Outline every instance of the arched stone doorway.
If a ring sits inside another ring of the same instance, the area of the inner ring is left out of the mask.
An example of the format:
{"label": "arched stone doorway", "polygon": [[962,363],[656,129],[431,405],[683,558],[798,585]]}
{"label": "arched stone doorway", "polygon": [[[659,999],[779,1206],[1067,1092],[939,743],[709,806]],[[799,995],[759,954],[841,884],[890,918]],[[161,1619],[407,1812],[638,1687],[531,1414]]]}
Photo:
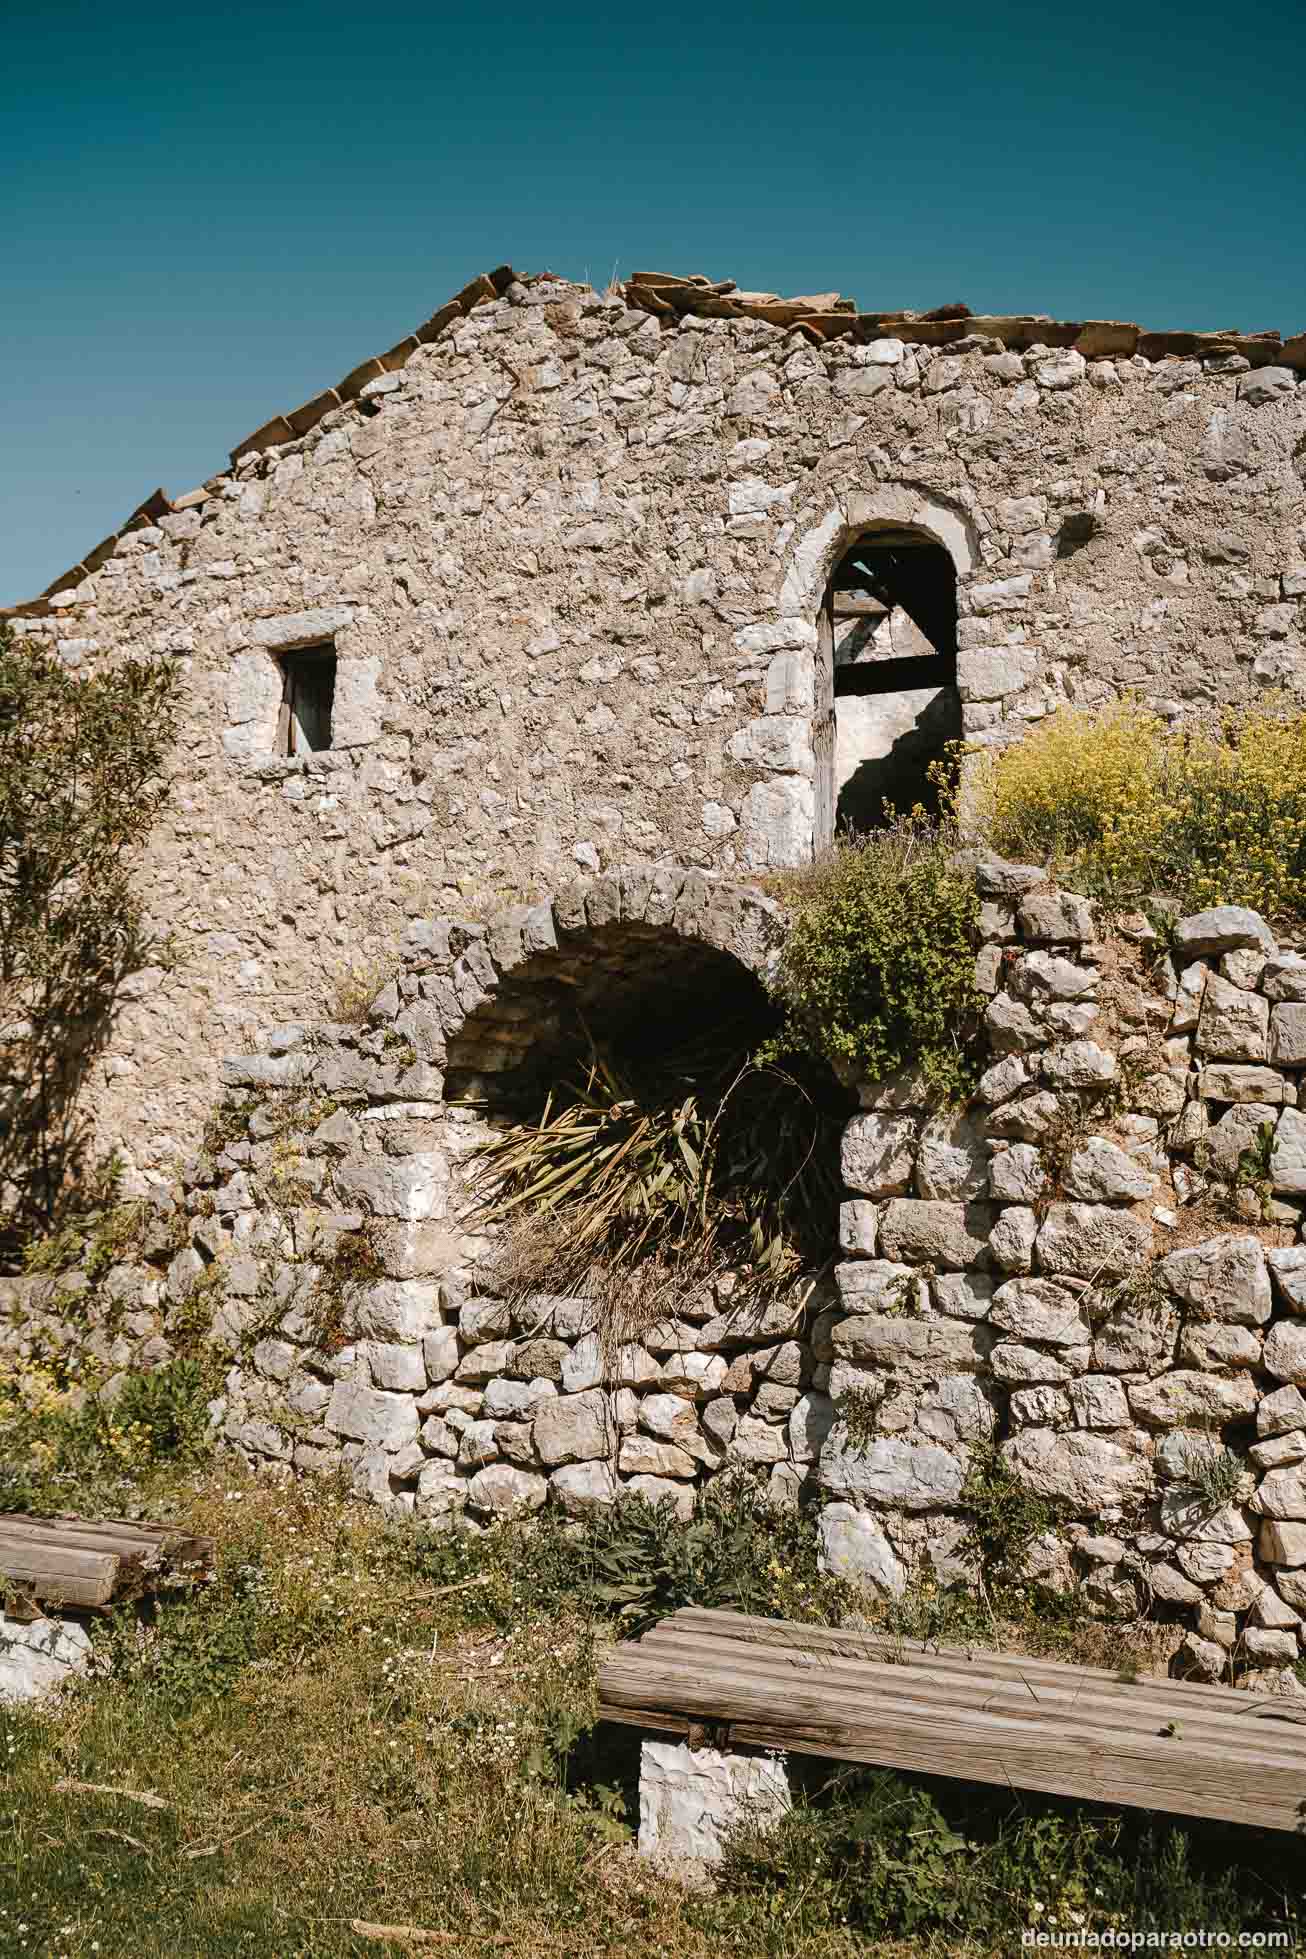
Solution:
{"label": "arched stone doorway", "polygon": [[955,568],[949,552],[923,529],[881,522],[868,528],[845,548],[827,584],[818,630],[818,653],[823,668],[828,664],[834,716],[834,826],[839,831],[865,832],[882,823],[887,805],[901,811],[937,807],[938,790],[930,771],[962,733],[961,703],[957,685],[957,605]]}

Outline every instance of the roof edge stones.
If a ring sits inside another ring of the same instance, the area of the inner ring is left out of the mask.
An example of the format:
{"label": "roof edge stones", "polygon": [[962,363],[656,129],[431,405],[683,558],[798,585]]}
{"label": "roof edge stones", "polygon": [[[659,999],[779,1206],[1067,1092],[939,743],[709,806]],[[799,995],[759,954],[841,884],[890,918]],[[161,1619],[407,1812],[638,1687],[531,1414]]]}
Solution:
{"label": "roof edge stones", "polygon": [[[1044,315],[975,315],[960,301],[928,311],[859,311],[855,301],[832,292],[792,297],[741,289],[734,281],[640,270],[618,286],[627,306],[653,315],[663,328],[675,328],[687,317],[756,319],[797,333],[814,345],[845,337],[859,344],[890,336],[909,344],[943,348],[985,339],[1020,352],[1035,345],[1074,349],[1090,360],[1140,356],[1146,359],[1244,357],[1252,367],[1281,364],[1306,374],[1306,330],[1285,338],[1277,331],[1149,331],[1134,323],[1104,320],[1058,321]],[[510,265],[477,276],[399,343],[353,368],[340,382],[256,429],[229,452],[232,469],[247,455],[303,437],[329,412],[358,399],[370,383],[403,366],[412,354],[480,304],[503,297],[520,279]],[[208,484],[173,501],[159,488],[134,509],[125,523],[31,600],[0,610],[0,620],[48,614],[52,596],[82,582],[111,557],[121,537],[206,498]],[[528,282],[556,277],[544,272]]]}

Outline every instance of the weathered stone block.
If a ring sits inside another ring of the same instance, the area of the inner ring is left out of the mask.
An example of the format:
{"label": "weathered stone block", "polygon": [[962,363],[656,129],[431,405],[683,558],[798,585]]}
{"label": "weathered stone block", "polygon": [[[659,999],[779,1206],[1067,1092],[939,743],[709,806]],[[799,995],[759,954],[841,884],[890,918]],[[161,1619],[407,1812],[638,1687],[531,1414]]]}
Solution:
{"label": "weathered stone block", "polygon": [[821,1485],[839,1497],[854,1498],[913,1513],[947,1508],[957,1501],[965,1477],[964,1461],[936,1444],[916,1444],[894,1438],[879,1438],[863,1451],[848,1446],[843,1424],[836,1424],[820,1454],[818,1474]]}
{"label": "weathered stone block", "polygon": [[357,1383],[339,1381],[334,1386],[325,1418],[325,1426],[334,1433],[389,1451],[395,1451],[416,1439],[419,1424],[416,1403],[411,1397],[370,1388]]}
{"label": "weathered stone block", "polygon": [[1041,1268],[1048,1274],[1076,1277],[1094,1281],[1126,1275],[1150,1253],[1153,1232],[1147,1222],[1129,1213],[1085,1203],[1058,1203],[1050,1206],[1038,1234],[1036,1249]]}
{"label": "weathered stone block", "polygon": [[641,1749],[639,1855],[671,1864],[711,1865],[721,1862],[728,1833],[746,1815],[761,1822],[782,1816],[790,1807],[788,1781],[782,1764],[773,1757],[728,1755],[712,1749],[693,1750],[679,1743],[644,1741]]}
{"label": "weathered stone block", "polygon": [[883,1197],[905,1194],[909,1188],[916,1157],[916,1125],[912,1118],[865,1114],[851,1119],[844,1132],[841,1148],[841,1170],[844,1181],[850,1188],[872,1197]]}
{"label": "weathered stone block", "polygon": [[1262,996],[1244,991],[1216,973],[1211,973],[1206,983],[1195,1039],[1198,1052],[1211,1058],[1229,1061],[1264,1062],[1268,1049],[1269,1003]]}
{"label": "weathered stone block", "polygon": [[907,1585],[907,1573],[875,1518],[845,1502],[826,1504],[818,1519],[820,1569],[841,1578],[881,1599],[901,1596]]}
{"label": "weathered stone block", "polygon": [[561,1395],[541,1402],[536,1412],[534,1426],[535,1445],[542,1461],[552,1469],[570,1462],[599,1460],[611,1456],[616,1440],[615,1425],[604,1394],[596,1389],[581,1393]]}
{"label": "weathered stone block", "polygon": [[994,1215],[990,1206],[897,1198],[887,1202],[881,1215],[880,1248],[886,1258],[899,1263],[930,1264],[945,1271],[987,1266],[987,1242]]}
{"label": "weathered stone block", "polygon": [[1271,1317],[1271,1290],[1265,1255],[1259,1239],[1247,1234],[1215,1237],[1191,1248],[1171,1254],[1160,1261],[1158,1270],[1165,1284],[1186,1304],[1207,1318],[1258,1327]]}
{"label": "weathered stone block", "polygon": [[1090,1516],[1104,1509],[1119,1508],[1149,1493],[1152,1475],[1145,1459],[1117,1442],[1089,1432],[1068,1432],[1029,1428],[1003,1445],[1003,1452],[1017,1474],[1040,1496],[1063,1503],[1079,1515]]}

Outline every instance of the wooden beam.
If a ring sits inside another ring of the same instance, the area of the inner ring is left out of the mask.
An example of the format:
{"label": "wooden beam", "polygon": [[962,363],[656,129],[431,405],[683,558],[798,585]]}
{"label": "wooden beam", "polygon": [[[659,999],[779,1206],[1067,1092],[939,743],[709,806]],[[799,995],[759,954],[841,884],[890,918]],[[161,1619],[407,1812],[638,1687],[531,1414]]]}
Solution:
{"label": "wooden beam", "polygon": [[47,1602],[91,1607],[106,1604],[112,1597],[119,1581],[120,1561],[116,1555],[82,1549],[62,1548],[22,1536],[0,1534],[0,1586],[7,1590],[21,1590]]}
{"label": "wooden beam", "polygon": [[1070,1731],[1056,1719],[995,1714],[850,1693],[842,1686],[741,1676],[728,1650],[710,1664],[700,1657],[658,1664],[636,1648],[623,1648],[602,1665],[599,1686],[600,1715],[641,1726],[648,1711],[662,1710],[702,1722],[729,1722],[733,1742],[1126,1806],[1162,1810],[1296,1832],[1306,1827],[1306,1746],[1293,1761],[1246,1738],[1220,1745],[1187,1738],[1181,1724],[1168,1738],[1083,1725]]}
{"label": "wooden beam", "polygon": [[836,665],[834,687],[836,697],[874,695],[910,691],[956,684],[956,662],[953,656],[938,653],[925,656],[898,656]]}

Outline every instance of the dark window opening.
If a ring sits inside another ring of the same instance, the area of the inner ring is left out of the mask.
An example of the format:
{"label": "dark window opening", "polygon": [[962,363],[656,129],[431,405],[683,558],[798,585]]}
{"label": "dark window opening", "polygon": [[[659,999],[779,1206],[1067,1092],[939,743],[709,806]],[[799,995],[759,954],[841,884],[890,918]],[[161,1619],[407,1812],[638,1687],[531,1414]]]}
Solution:
{"label": "dark window opening", "polygon": [[955,568],[948,552],[923,532],[883,527],[867,532],[847,549],[832,575],[825,599],[823,640],[829,649],[834,711],[834,816],[837,829],[865,831],[884,824],[886,802],[901,812],[919,804],[931,811],[938,808],[938,789],[929,771],[961,733],[961,712],[957,681],[957,617]]}
{"label": "dark window opening", "polygon": [[326,644],[289,652],[281,656],[284,684],[278,746],[280,753],[292,757],[330,748],[337,660],[333,645]]}

